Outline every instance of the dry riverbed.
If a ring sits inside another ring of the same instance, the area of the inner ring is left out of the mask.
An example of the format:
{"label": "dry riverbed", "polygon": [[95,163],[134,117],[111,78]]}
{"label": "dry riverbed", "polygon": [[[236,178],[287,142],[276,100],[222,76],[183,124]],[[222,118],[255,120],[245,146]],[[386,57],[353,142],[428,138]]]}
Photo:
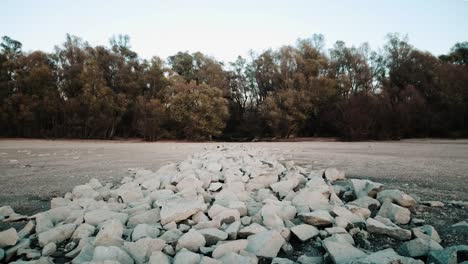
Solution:
{"label": "dry riverbed", "polygon": [[[454,232],[449,226],[468,218],[467,210],[447,204],[452,200],[468,201],[468,193],[466,189],[468,177],[468,140],[408,140],[393,142],[309,142],[235,143],[175,143],[171,142],[149,143],[124,141],[34,140],[15,140],[5,139],[0,141],[0,206],[10,205],[20,214],[31,215],[49,208],[49,202],[53,197],[62,196],[76,185],[83,184],[94,178],[98,179],[103,183],[109,182],[118,183],[123,177],[128,176],[128,168],[145,168],[155,171],[165,162],[177,162],[209,146],[218,146],[242,144],[266,149],[273,153],[281,154],[286,158],[294,161],[302,166],[317,169],[335,167],[346,172],[347,177],[373,180],[385,184],[386,189],[396,188],[410,194],[414,194],[425,200],[436,200],[446,204],[443,208],[427,207],[423,212],[414,212],[418,218],[423,219],[438,230],[445,246],[468,243],[467,232]],[[371,245],[380,248],[393,245],[396,241],[387,238],[381,244]],[[12,225],[1,223],[0,231]],[[25,223],[15,223],[14,227],[18,228]]]}

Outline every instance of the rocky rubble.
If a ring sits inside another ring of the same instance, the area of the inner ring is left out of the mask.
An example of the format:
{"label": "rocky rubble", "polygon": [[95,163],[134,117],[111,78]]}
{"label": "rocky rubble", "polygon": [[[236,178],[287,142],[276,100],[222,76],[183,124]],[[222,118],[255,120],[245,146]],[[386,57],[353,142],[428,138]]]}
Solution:
{"label": "rocky rubble", "polygon": [[[120,185],[102,184],[94,178],[87,184],[77,186],[64,196],[52,199],[50,210],[29,217],[16,214],[10,206],[0,207],[0,219],[7,221],[29,220],[22,230],[8,229],[0,232],[0,261],[15,263],[50,263],[67,261],[74,264],[79,263],[253,263],[389,263],[455,263],[468,260],[468,247],[461,245],[444,249],[437,231],[432,226],[424,225],[409,230],[405,225],[412,220],[411,209],[418,204],[413,197],[398,190],[385,190],[382,184],[366,180],[345,178],[345,173],[335,168],[312,170],[268,154],[262,150],[239,147],[235,148],[213,148],[197,154],[182,162],[166,164],[155,172],[142,169],[130,169],[131,177],[125,177]],[[361,245],[369,243],[369,236],[385,236],[404,241],[400,248],[371,252]],[[293,244],[309,244],[314,248],[295,258]]]}

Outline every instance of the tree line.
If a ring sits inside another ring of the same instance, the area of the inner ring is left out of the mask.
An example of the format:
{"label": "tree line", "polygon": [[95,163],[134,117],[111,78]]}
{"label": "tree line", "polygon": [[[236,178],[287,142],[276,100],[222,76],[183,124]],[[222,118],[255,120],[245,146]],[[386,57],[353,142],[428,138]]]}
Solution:
{"label": "tree line", "polygon": [[219,140],[248,140],[267,137],[283,138],[305,136],[334,136],[345,140],[392,139],[415,137],[468,137],[468,42],[456,43],[448,54],[437,57],[412,46],[404,36],[389,34],[384,46],[375,52],[366,43],[358,47],[348,46],[342,41],[337,41],[330,50],[325,48],[323,35],[314,35],[310,38],[297,40],[296,44],[267,50],[257,54],[252,52],[248,58],[239,57],[233,62],[225,64],[202,53],[180,52],[164,60],[156,56],[149,60],[140,58],[131,48],[128,35],[113,36],[108,46],[92,46],[77,36],[67,35],[64,43],[55,47],[51,54],[41,51],[23,52],[21,42],[4,35],[0,47],[0,135],[6,137],[75,138],[92,138],[103,139],[141,137],[149,141],[162,139]]}

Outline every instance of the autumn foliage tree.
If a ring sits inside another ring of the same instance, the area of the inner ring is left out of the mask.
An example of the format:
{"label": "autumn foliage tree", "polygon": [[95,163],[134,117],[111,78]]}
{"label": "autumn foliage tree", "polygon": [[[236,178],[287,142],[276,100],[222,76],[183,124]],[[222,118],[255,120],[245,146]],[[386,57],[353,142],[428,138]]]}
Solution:
{"label": "autumn foliage tree", "polygon": [[468,137],[468,42],[457,42],[448,53],[438,57],[413,47],[405,36],[389,34],[385,45],[376,52],[366,43],[356,47],[339,40],[330,49],[326,49],[323,35],[316,34],[310,38],[300,39],[294,44],[257,53],[251,52],[247,58],[239,57],[233,62],[225,63],[199,52],[179,52],[165,60],[157,57],[143,59],[131,48],[129,36],[123,35],[113,36],[107,46],[92,46],[81,38],[70,35],[50,53],[40,51],[24,52],[20,41],[4,36],[0,44],[0,135],[5,137],[90,138],[111,139],[117,137],[140,137],[150,141],[164,139],[221,140],[248,140],[265,137],[333,136],[348,140],[383,139],[436,136],[441,137]]}

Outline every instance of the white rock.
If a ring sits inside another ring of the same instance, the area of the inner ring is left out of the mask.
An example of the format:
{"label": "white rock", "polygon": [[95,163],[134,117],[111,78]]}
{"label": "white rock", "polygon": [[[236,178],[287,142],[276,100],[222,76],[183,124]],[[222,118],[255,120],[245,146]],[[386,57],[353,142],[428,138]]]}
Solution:
{"label": "white rock", "polygon": [[183,234],[180,230],[176,229],[172,229],[167,231],[162,235],[158,238],[165,240],[168,243],[173,243],[177,241]]}
{"label": "white rock", "polygon": [[327,240],[323,242],[323,246],[330,256],[334,263],[348,263],[354,260],[365,256],[366,254],[362,251],[356,248],[350,244],[348,243],[341,243],[330,240]]}
{"label": "white rock", "polygon": [[376,210],[380,207],[381,203],[377,200],[371,197],[367,196],[363,196],[353,201],[348,203],[347,205],[354,205],[359,207],[366,208],[372,210]]}
{"label": "white rock", "polygon": [[95,261],[102,261],[100,262],[109,261],[116,261],[123,264],[133,264],[134,262],[132,258],[123,250],[118,247],[114,246],[105,247],[103,246],[99,246],[95,248],[94,253],[92,260]]}
{"label": "white rock", "polygon": [[200,262],[200,264],[222,264],[222,262],[220,261],[209,257],[203,256]]}
{"label": "white rock", "polygon": [[86,185],[79,185],[74,187],[72,192],[74,199],[85,198],[93,199],[96,200],[100,199],[100,194],[91,187],[92,186]]}
{"label": "white rock", "polygon": [[34,231],[35,225],[34,221],[29,221],[18,233],[19,240],[20,239],[24,238],[29,235]]}
{"label": "white rock", "polygon": [[246,250],[255,254],[256,256],[273,258],[277,256],[278,252],[285,241],[279,232],[273,230],[269,230],[252,235],[248,237],[248,244]]}
{"label": "white rock", "polygon": [[345,179],[345,175],[344,171],[340,171],[335,168],[328,168],[324,171],[324,175],[327,180],[331,182],[338,180],[343,180]]}
{"label": "white rock", "polygon": [[228,210],[224,210],[218,214],[213,218],[213,221],[217,222],[221,225],[225,223],[228,224],[235,222],[240,220],[240,214],[238,210],[234,209],[226,209]]}
{"label": "white rock", "polygon": [[238,236],[244,238],[254,234],[260,233],[266,231],[267,231],[267,229],[261,225],[260,225],[256,223],[252,223],[252,224],[243,228],[238,231]]}
{"label": "white rock", "polygon": [[223,242],[219,242],[216,246],[215,250],[212,253],[212,257],[215,258],[219,258],[226,254],[230,252],[234,253],[238,253],[242,250],[246,249],[246,248],[248,244],[248,240],[244,239],[239,239],[241,240],[236,240]]}
{"label": "white rock", "polygon": [[202,197],[198,197],[196,198],[179,198],[170,200],[164,203],[160,212],[161,220],[161,224],[166,224],[173,221],[177,222],[183,220],[187,219],[194,214],[200,211],[204,211],[206,209],[206,205],[204,202]]}
{"label": "white rock", "polygon": [[175,256],[173,264],[199,264],[201,257],[199,254],[194,253],[187,250],[181,250]]}
{"label": "white rock", "polygon": [[160,251],[155,251],[157,252],[153,252],[149,260],[148,264],[169,264],[171,263],[168,256],[163,253]]}
{"label": "white rock", "polygon": [[142,224],[138,224],[134,229],[132,233],[132,241],[136,241],[140,239],[145,237],[154,238],[158,237],[160,233],[159,229],[155,226],[154,225]]}
{"label": "white rock", "polygon": [[225,232],[215,228],[208,228],[206,229],[202,229],[197,231],[204,236],[207,245],[213,245],[217,243],[219,241],[225,240],[228,238],[228,234]]}
{"label": "white rock", "polygon": [[176,245],[176,250],[180,250],[180,249],[184,248],[193,252],[198,252],[199,248],[205,246],[206,242],[205,237],[199,232],[195,230],[190,230],[189,232],[181,236],[178,240],[177,247]]}
{"label": "white rock", "polygon": [[284,180],[286,181],[282,181],[271,184],[270,186],[274,192],[278,194],[280,197],[284,197],[299,184],[297,180]]}
{"label": "white rock", "polygon": [[116,219],[111,219],[103,224],[96,237],[95,243],[93,243],[97,246],[119,246],[123,244],[123,240],[122,237],[124,229],[122,223]]}
{"label": "white rock", "polygon": [[312,225],[320,227],[330,226],[333,222],[333,218],[329,213],[328,211],[322,210],[314,210],[316,211],[305,213],[303,213],[299,214],[299,216],[303,222]]}
{"label": "white rock", "polygon": [[137,264],[142,264],[148,262],[149,259],[153,252],[161,251],[165,248],[166,244],[164,240],[161,239],[143,238],[135,242],[125,242],[123,247],[130,255],[134,259]]}
{"label": "white rock", "polygon": [[303,189],[298,192],[298,193],[294,198],[292,201],[292,204],[297,207],[302,206],[307,206],[313,208],[328,206],[328,199],[320,192],[307,189]]}
{"label": "white rock", "polygon": [[97,225],[106,221],[106,220],[113,219],[117,219],[123,224],[127,223],[128,215],[124,213],[122,213],[114,212],[109,210],[101,209],[96,209],[98,210],[93,210],[86,213],[85,213],[84,217],[85,223],[87,223],[91,225]]}
{"label": "white rock", "polygon": [[397,204],[404,207],[412,207],[416,205],[416,200],[415,202],[414,198],[399,190],[392,189],[394,190],[385,190],[381,192],[378,193],[377,198],[382,204],[386,201],[389,201]]}
{"label": "white rock", "polygon": [[0,232],[0,248],[2,248],[8,246],[13,246],[17,243],[19,239],[17,231],[13,228],[11,228],[4,231]]}
{"label": "white rock", "polygon": [[366,222],[367,227],[367,231],[372,234],[380,234],[387,235],[396,239],[403,240],[407,240],[411,239],[411,233],[409,230],[403,229],[394,224],[393,224],[389,219],[390,223],[383,223],[372,218],[368,218]]}
{"label": "white rock", "polygon": [[74,224],[67,224],[59,226],[53,228],[38,235],[38,242],[41,247],[43,247],[49,243],[54,242],[52,243],[58,244],[70,238],[77,226]]}
{"label": "white rock", "polygon": [[390,219],[390,220],[399,224],[406,224],[410,222],[411,217],[411,213],[407,208],[396,205],[387,200],[382,205],[378,213],[378,217],[379,216]]}
{"label": "white rock", "polygon": [[220,190],[222,188],[223,184],[218,182],[215,182],[211,183],[208,189],[209,191],[213,191],[214,192]]}
{"label": "white rock", "polygon": [[291,228],[291,232],[303,242],[308,240],[318,235],[319,234],[319,230],[313,226],[311,225],[305,224],[301,224]]}
{"label": "white rock", "polygon": [[136,227],[139,224],[155,224],[159,222],[161,218],[160,216],[160,212],[159,208],[155,208],[157,209],[148,210],[130,217],[128,220],[127,227],[132,228]]}
{"label": "white rock", "polygon": [[228,226],[225,230],[225,231],[228,235],[228,237],[230,240],[234,240],[236,239],[241,225],[239,221],[236,221]]}
{"label": "white rock", "polygon": [[224,255],[219,259],[222,263],[227,264],[250,264],[251,262],[251,258],[234,253],[231,252]]}
{"label": "white rock", "polygon": [[72,236],[73,239],[80,239],[85,237],[89,237],[93,235],[95,231],[95,227],[89,224],[85,223],[83,223],[77,227]]}
{"label": "white rock", "polygon": [[351,185],[355,194],[357,198],[365,197],[369,196],[375,198],[378,192],[379,192],[383,189],[383,185],[379,183],[373,182],[369,180],[351,179],[350,178]]}
{"label": "white rock", "polygon": [[42,250],[42,256],[49,256],[55,253],[56,252],[56,248],[57,248],[55,243],[51,242],[53,243],[48,243]]}
{"label": "white rock", "polygon": [[0,215],[6,218],[10,216],[11,215],[15,214],[15,213],[11,206],[7,205],[5,206],[0,207]]}

